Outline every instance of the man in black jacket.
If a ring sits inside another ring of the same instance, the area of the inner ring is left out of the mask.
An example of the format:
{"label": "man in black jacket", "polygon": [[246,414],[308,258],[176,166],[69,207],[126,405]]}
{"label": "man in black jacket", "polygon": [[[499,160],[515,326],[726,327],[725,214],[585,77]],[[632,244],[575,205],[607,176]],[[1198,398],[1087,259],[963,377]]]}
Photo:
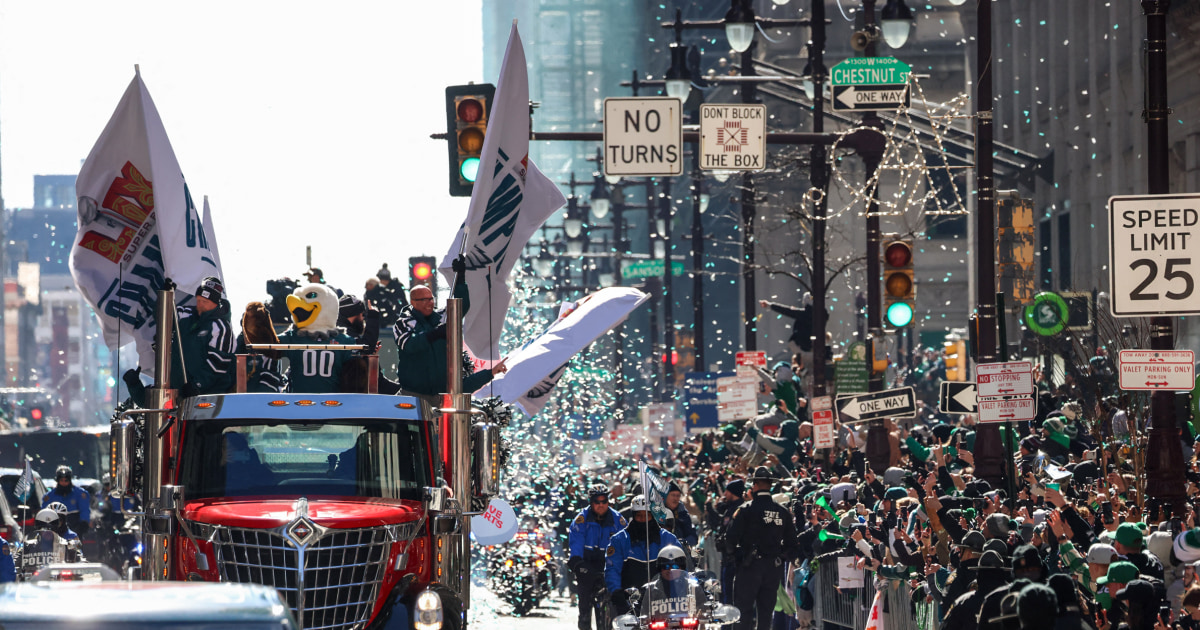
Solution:
{"label": "man in black jacket", "polygon": [[740,630],[768,630],[771,626],[772,612],[776,603],[777,590],[783,576],[783,566],[795,557],[796,533],[791,513],[774,501],[770,490],[775,480],[767,467],[759,466],[751,479],[753,483],[753,499],[749,505],[744,505],[736,510],[726,541],[733,553],[737,566],[734,582],[734,600],[741,613]]}

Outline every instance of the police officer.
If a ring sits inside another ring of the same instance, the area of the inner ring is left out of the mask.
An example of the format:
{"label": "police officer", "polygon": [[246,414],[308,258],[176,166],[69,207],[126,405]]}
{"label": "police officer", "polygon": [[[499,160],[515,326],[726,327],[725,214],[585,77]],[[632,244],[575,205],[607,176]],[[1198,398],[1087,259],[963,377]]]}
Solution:
{"label": "police officer", "polygon": [[568,541],[570,552],[568,567],[574,575],[578,586],[579,598],[578,629],[591,630],[591,619],[594,611],[597,630],[607,630],[607,621],[604,617],[603,607],[597,606],[599,598],[607,598],[607,591],[604,584],[605,558],[611,537],[626,526],[626,520],[618,513],[609,508],[609,489],[607,485],[600,483],[588,487],[589,506],[582,510],[573,520],[568,533]]}
{"label": "police officer", "polygon": [[12,551],[8,541],[0,537],[0,583],[15,582],[16,578],[15,562],[11,554]]}
{"label": "police officer", "polygon": [[739,630],[768,630],[771,626],[772,612],[775,606],[777,590],[783,576],[784,565],[794,557],[796,549],[796,533],[792,517],[788,510],[774,501],[770,489],[775,481],[767,467],[759,466],[751,478],[753,498],[750,504],[741,506],[734,515],[727,538],[727,543],[732,549],[737,565],[734,581],[734,601],[741,614]]}
{"label": "police officer", "polygon": [[644,495],[637,495],[633,500],[630,507],[633,518],[625,528],[612,537],[606,553],[605,581],[617,614],[626,614],[630,609],[625,589],[644,586],[652,578],[658,555],[662,548],[669,545],[680,546],[678,539],[671,533],[661,528],[650,511],[648,501]]}
{"label": "police officer", "polygon": [[91,516],[91,495],[86,490],[73,486],[73,470],[68,465],[59,465],[55,471],[56,487],[50,492],[46,493],[43,501],[42,508],[48,507],[51,503],[60,502],[66,506],[67,514],[67,522],[75,529],[85,534],[88,530]]}

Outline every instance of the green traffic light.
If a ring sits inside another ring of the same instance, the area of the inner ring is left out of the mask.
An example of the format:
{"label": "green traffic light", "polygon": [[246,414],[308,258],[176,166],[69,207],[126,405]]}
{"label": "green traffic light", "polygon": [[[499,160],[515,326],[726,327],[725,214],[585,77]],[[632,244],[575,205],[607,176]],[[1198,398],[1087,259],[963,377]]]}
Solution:
{"label": "green traffic light", "polygon": [[480,163],[480,159],[476,157],[471,157],[463,160],[460,166],[460,174],[463,179],[470,182],[475,183]]}
{"label": "green traffic light", "polygon": [[897,328],[907,326],[912,322],[913,316],[913,311],[912,306],[905,302],[896,302],[888,306],[885,316],[890,325]]}

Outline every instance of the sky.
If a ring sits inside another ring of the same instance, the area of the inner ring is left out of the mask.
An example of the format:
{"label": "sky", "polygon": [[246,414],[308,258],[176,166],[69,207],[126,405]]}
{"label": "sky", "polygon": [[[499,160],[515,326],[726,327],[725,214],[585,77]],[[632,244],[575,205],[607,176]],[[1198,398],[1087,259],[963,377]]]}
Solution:
{"label": "sky", "polygon": [[467,210],[468,199],[448,196],[446,141],[429,139],[429,133],[445,132],[444,87],[469,82],[495,82],[496,77],[482,77],[481,0],[311,2],[307,0],[215,1],[192,3],[133,0],[0,0],[0,173],[5,208],[30,208],[35,174],[76,174],[139,66],[198,207],[207,195],[235,317],[247,301],[265,298],[265,281],[284,276],[297,278],[306,270],[305,246],[312,246],[312,264],[323,268],[328,283],[358,296],[383,262],[407,284],[407,257],[427,254],[442,258]]}

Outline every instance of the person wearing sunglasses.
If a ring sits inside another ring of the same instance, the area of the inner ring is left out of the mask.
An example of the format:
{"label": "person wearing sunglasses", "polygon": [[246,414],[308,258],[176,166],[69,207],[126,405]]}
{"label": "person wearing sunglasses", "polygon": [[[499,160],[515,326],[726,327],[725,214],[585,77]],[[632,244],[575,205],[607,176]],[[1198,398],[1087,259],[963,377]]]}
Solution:
{"label": "person wearing sunglasses", "polygon": [[595,617],[597,630],[606,630],[607,622],[604,604],[607,600],[607,590],[604,582],[606,553],[612,536],[626,526],[626,521],[620,514],[609,508],[609,487],[602,483],[597,483],[588,488],[589,505],[573,519],[568,535],[570,554],[568,566],[575,578],[579,595],[578,629],[591,630],[591,617]]}
{"label": "person wearing sunglasses", "polygon": [[640,603],[641,615],[651,620],[663,619],[670,615],[684,615],[695,619],[699,614],[699,606],[705,603],[709,598],[697,580],[691,578],[687,570],[687,559],[684,551],[680,546],[668,545],[660,549],[657,558],[658,577],[647,585],[645,599]]}

